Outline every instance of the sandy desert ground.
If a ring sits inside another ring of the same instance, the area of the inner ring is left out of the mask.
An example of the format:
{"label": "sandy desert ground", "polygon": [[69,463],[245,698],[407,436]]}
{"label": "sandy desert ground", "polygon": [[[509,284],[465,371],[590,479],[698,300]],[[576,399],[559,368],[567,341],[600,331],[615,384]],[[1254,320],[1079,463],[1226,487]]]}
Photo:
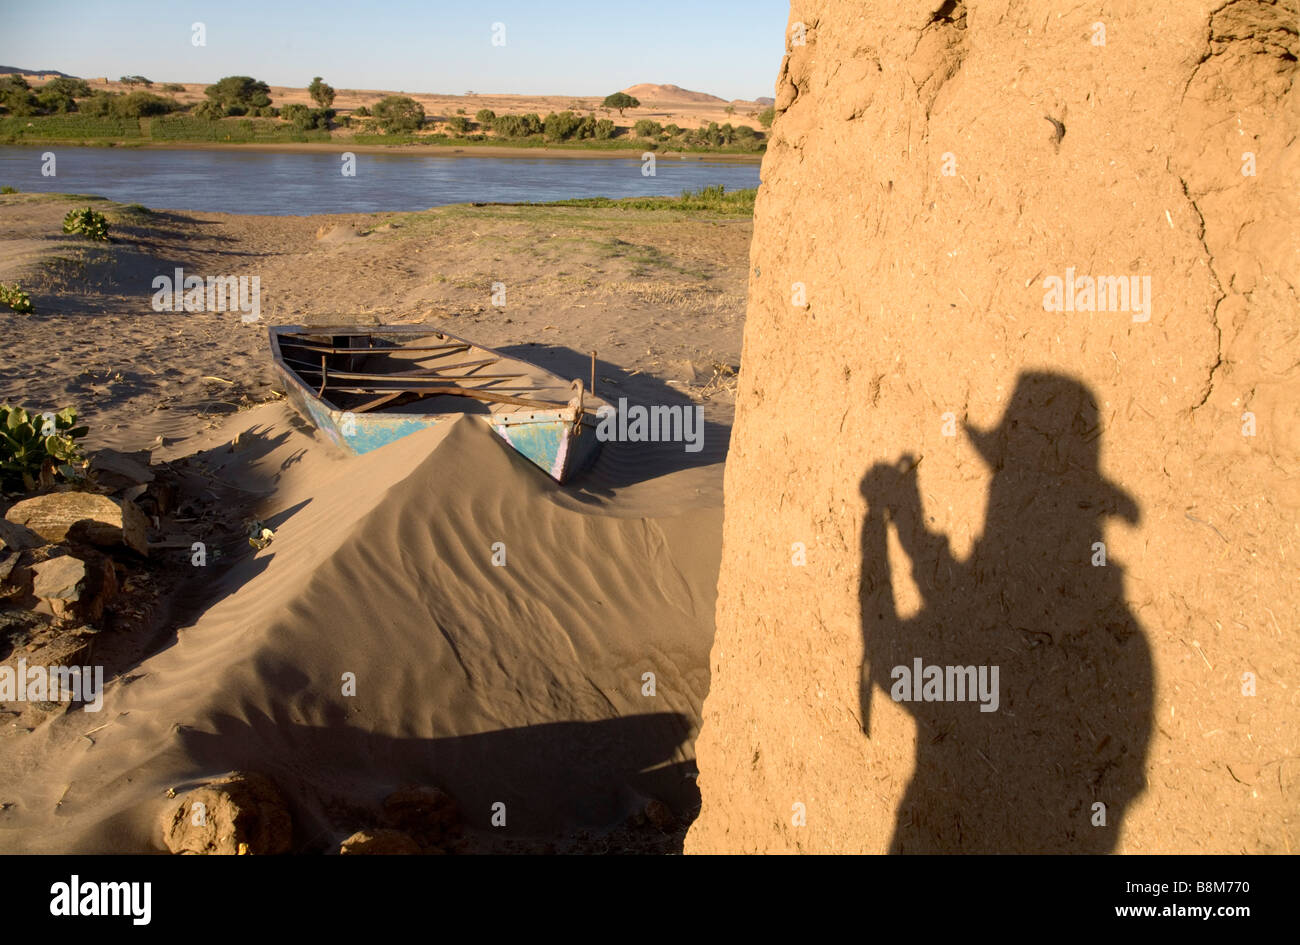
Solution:
{"label": "sandy desert ground", "polygon": [[[33,296],[35,315],[1,312],[0,402],[76,408],[90,425],[89,448],[152,449],[153,467],[177,485],[177,507],[153,523],[150,560],[130,560],[125,590],[91,643],[110,680],[101,713],[28,703],[0,705],[0,850],[162,850],[159,819],[178,793],[235,769],[267,774],[285,795],[294,818],[292,850],[332,852],[349,833],[375,825],[381,799],[403,784],[443,788],[459,802],[464,832],[458,848],[675,849],[697,802],[691,747],[707,685],[721,530],[721,485],[743,318],[750,219],[656,211],[458,206],[411,214],[267,217],[149,211],[96,202],[113,223],[113,243],[93,245],[58,231],[68,198],[17,194],[0,197],[0,281],[20,280]],[[687,455],[678,444],[609,444],[595,467],[572,486],[558,487],[476,425],[460,421],[356,459],[326,444],[276,395],[264,326],[330,320],[365,324],[424,321],[583,378],[597,350],[597,390],[607,398],[702,405],[707,425],[704,451]],[[154,312],[150,280],[174,270],[260,277],[262,321],[243,326],[237,314]],[[6,659],[39,658],[51,633],[10,627]],[[254,552],[243,536],[254,518],[275,529],[272,545]],[[490,827],[490,804],[502,801],[511,813],[507,829]],[[192,540],[215,550],[205,568],[191,566]],[[492,282],[507,284],[506,308],[490,305]],[[489,562],[496,541],[507,545],[508,567]],[[356,674],[357,696],[341,695],[342,673]],[[643,673],[656,673],[657,694],[643,695]]]}

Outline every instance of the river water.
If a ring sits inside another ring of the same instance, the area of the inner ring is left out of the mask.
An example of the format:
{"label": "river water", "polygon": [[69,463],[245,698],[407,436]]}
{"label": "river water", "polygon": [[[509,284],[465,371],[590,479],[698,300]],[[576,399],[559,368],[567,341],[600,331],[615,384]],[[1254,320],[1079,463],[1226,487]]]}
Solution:
{"label": "river water", "polygon": [[[278,215],[419,210],[452,203],[549,201],[579,197],[665,196],[719,184],[729,190],[759,186],[759,164],[658,157],[654,176],[645,175],[639,155],[610,159],[430,155],[411,153],[356,153],[355,176],[343,175],[342,147],[339,152],[135,149],[55,146],[0,146],[0,183],[25,192],[87,193],[158,209]],[[43,155],[55,154],[55,176],[42,176]]]}

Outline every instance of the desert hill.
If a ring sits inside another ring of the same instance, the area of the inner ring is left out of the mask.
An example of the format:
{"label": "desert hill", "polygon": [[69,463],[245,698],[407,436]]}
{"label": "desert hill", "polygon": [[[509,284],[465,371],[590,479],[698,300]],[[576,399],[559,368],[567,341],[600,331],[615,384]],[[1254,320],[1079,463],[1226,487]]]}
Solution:
{"label": "desert hill", "polygon": [[688,90],[672,84],[659,84],[641,83],[621,90],[625,93],[646,102],[664,102],[700,104],[719,103],[725,104],[726,100],[710,94]]}

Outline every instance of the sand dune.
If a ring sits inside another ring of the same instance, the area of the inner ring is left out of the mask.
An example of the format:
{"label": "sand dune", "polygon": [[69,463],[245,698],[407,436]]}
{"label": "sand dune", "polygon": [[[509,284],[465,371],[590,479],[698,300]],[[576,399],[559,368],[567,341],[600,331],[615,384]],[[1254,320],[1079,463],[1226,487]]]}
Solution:
{"label": "sand dune", "polygon": [[[11,851],[159,849],[158,820],[167,792],[240,767],[269,773],[292,800],[298,849],[330,849],[360,825],[385,794],[405,782],[441,786],[457,797],[481,844],[618,823],[653,795],[683,810],[695,797],[689,751],[705,690],[719,549],[720,509],[716,489],[694,488],[704,507],[682,511],[683,476],[717,483],[720,466],[700,466],[659,482],[653,462],[643,471],[652,480],[620,492],[571,494],[550,482],[470,417],[452,422],[362,457],[345,457],[312,437],[282,404],[240,414],[209,436],[206,456],[223,479],[250,489],[275,489],[263,516],[277,531],[272,546],[213,577],[215,604],[169,648],[110,686],[102,713],[69,712],[32,733],[0,780],[0,796],[21,799],[0,818],[0,848]],[[507,803],[508,827],[489,829],[490,804]],[[343,673],[356,673],[356,696],[341,695]],[[614,456],[605,477],[626,476],[627,463]],[[505,542],[506,566],[492,565],[493,543]],[[645,672],[656,674],[657,695],[641,695]],[[223,447],[237,433],[237,449]]]}

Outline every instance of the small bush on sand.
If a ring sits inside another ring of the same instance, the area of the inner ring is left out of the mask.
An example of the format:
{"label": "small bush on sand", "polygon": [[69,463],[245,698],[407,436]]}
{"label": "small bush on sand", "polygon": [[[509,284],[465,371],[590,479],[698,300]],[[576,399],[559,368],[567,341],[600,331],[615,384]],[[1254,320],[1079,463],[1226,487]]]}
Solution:
{"label": "small bush on sand", "polygon": [[102,241],[108,241],[108,223],[104,215],[88,207],[70,211],[63,220],[63,232],[70,234],[81,234],[93,240]]}
{"label": "small bush on sand", "polygon": [[0,404],[0,485],[6,488],[20,487],[30,492],[40,487],[52,487],[57,479],[78,480],[85,465],[85,459],[76,441],[86,435],[88,427],[76,425],[76,411],[71,407],[54,414],[29,414],[25,409]]}
{"label": "small bush on sand", "polygon": [[7,306],[14,312],[27,315],[33,311],[33,306],[27,293],[21,289],[18,284],[8,285],[0,283],[0,304]]}
{"label": "small bush on sand", "polygon": [[282,107],[279,113],[282,118],[292,123],[297,130],[329,129],[330,121],[335,117],[335,110],[328,108],[321,108],[313,109],[301,104],[289,104]]}
{"label": "small bush on sand", "polygon": [[512,138],[520,138],[539,133],[542,129],[542,122],[538,116],[532,113],[524,115],[506,115],[496,116],[491,124],[492,130],[497,137]]}

